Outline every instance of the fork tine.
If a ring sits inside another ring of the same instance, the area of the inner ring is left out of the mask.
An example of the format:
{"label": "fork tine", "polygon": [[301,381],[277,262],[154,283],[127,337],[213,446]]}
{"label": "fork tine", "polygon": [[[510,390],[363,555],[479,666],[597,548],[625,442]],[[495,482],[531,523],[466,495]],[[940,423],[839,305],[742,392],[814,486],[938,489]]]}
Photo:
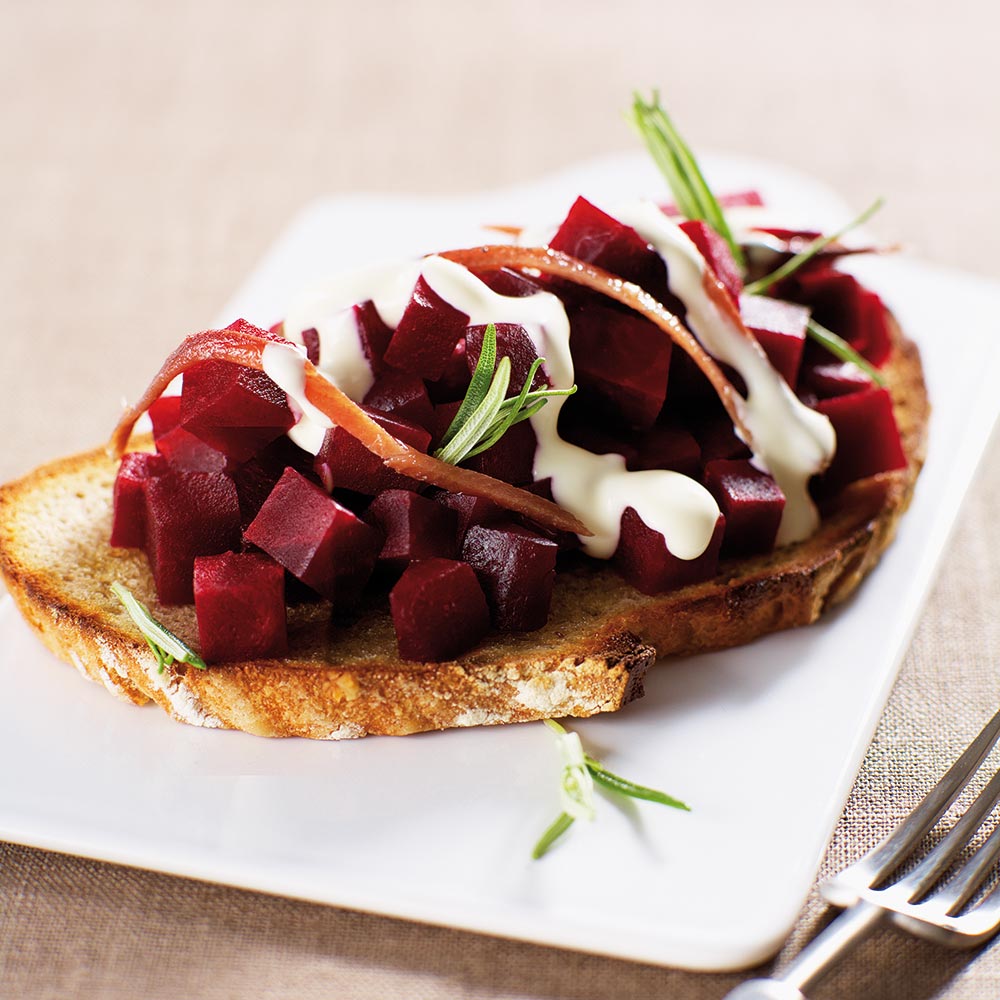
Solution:
{"label": "fork tine", "polygon": [[910,890],[909,902],[917,902],[923,897],[966,846],[1000,799],[1000,770],[998,770],[974,801],[946,835],[912,872],[908,873],[900,882],[900,886]]}
{"label": "fork tine", "polygon": [[[946,912],[948,916],[956,916],[979,889],[1000,856],[1000,826],[997,826],[976,852],[936,896],[935,901],[947,906]],[[994,887],[981,902],[980,906],[991,903],[994,910],[1000,902],[1000,898],[994,897],[998,887]]]}
{"label": "fork tine", "polygon": [[998,711],[940,780],[896,830],[859,861],[870,874],[870,884],[874,885],[890,874],[930,830],[947,810],[988,755],[1000,737],[1000,711]]}

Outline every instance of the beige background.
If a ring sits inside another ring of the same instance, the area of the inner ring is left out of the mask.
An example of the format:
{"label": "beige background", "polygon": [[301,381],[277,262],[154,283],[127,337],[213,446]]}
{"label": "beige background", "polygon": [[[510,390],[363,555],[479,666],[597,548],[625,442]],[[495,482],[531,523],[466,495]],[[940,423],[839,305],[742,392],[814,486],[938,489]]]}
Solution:
{"label": "beige background", "polygon": [[[995,47],[999,24],[988,3],[771,3],[562,2],[290,3],[40,3],[0,0],[0,416],[4,428],[0,480],[19,474],[45,458],[95,444],[107,436],[123,394],[134,395],[180,337],[206,325],[295,211],[317,195],[360,191],[465,192],[528,178],[597,153],[635,148],[620,115],[632,88],[659,85],[695,147],[768,156],[819,176],[860,207],[881,193],[890,200],[874,229],[934,261],[992,275],[1000,258],[1000,84]],[[0,997],[248,996],[489,998],[721,997],[735,977],[692,976],[283,900],[0,845]],[[880,730],[823,866],[829,870],[856,855],[908,807],[999,701],[1000,569],[995,503],[1000,474],[994,445],[970,500]],[[883,933],[815,996],[979,998],[1000,995],[1000,951],[969,959]],[[820,914],[812,899],[788,956]]]}

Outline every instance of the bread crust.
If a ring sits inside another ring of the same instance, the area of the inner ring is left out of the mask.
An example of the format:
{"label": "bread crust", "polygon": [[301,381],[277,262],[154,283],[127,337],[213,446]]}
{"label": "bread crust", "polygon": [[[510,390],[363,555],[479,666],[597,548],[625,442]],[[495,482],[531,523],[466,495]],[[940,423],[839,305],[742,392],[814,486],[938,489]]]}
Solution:
{"label": "bread crust", "polygon": [[924,458],[929,406],[918,349],[892,322],[893,352],[885,368],[908,467],[853,484],[839,495],[815,536],[764,556],[723,563],[714,579],[661,595],[643,596],[610,569],[579,566],[557,573],[549,622],[535,633],[494,635],[457,661],[425,664],[400,661],[386,603],[370,607],[348,627],[332,623],[326,601],[289,607],[289,655],[283,659],[218,665],[204,671],[178,664],[158,674],[155,657],[108,588],[117,579],[151,607],[155,616],[188,643],[198,646],[194,608],[158,606],[145,556],[137,551],[109,547],[114,466],[101,449],[53,462],[0,489],[0,571],[19,609],[50,650],[119,697],[140,705],[152,699],[179,721],[209,727],[238,729],[261,735],[337,739],[594,714],[615,710],[641,694],[643,675],[655,659],[744,644],[764,634],[814,622],[827,607],[847,598],[880,558],[909,502]]}

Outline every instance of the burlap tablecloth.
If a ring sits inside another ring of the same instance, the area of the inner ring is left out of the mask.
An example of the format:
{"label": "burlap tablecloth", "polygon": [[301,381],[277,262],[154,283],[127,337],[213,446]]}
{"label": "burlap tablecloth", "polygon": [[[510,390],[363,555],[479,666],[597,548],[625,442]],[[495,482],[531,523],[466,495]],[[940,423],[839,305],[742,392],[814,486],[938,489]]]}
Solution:
{"label": "burlap tablecloth", "polygon": [[[358,190],[433,192],[472,190],[532,177],[596,153],[632,147],[619,115],[632,87],[659,84],[694,145],[766,156],[818,175],[859,206],[883,192],[891,201],[875,228],[935,261],[989,274],[1000,255],[998,85],[993,7],[984,3],[690,4],[682,10],[664,2],[568,3],[329,3],[37,3],[3,0],[0,4],[0,270],[1,480],[103,439],[116,414],[120,389],[151,370],[182,334],[204,327],[295,210],[317,195]],[[0,847],[0,997],[271,996],[365,998],[721,997],[739,977],[691,975],[358,914],[4,845]],[[996,444],[969,499],[890,703],[823,865],[828,873],[854,857],[904,814],[1000,701],[1000,551],[994,499],[1000,487]],[[871,940],[816,997],[975,998],[1000,995],[1000,951],[964,957],[886,932]],[[820,919],[822,907],[813,895],[779,963],[794,954]]]}

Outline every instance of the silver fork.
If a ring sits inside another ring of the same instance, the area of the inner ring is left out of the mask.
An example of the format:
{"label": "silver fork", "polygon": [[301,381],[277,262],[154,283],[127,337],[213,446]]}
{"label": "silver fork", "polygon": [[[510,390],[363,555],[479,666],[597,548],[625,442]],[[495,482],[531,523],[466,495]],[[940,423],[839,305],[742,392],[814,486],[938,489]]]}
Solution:
{"label": "silver fork", "polygon": [[982,887],[1000,855],[1000,824],[996,827],[954,874],[944,878],[1000,799],[1000,769],[995,774],[946,835],[901,878],[897,870],[920,856],[915,851],[972,779],[1000,737],[999,711],[922,801],[888,837],[853,864],[821,886],[821,892],[830,904],[847,908],[814,939],[778,978],[749,980],[730,992],[724,1000],[807,1000],[804,991],[815,985],[833,964],[882,924],[890,924],[937,943],[958,948],[970,948],[986,941],[1000,929],[1000,886],[993,887],[978,903],[962,912]]}

